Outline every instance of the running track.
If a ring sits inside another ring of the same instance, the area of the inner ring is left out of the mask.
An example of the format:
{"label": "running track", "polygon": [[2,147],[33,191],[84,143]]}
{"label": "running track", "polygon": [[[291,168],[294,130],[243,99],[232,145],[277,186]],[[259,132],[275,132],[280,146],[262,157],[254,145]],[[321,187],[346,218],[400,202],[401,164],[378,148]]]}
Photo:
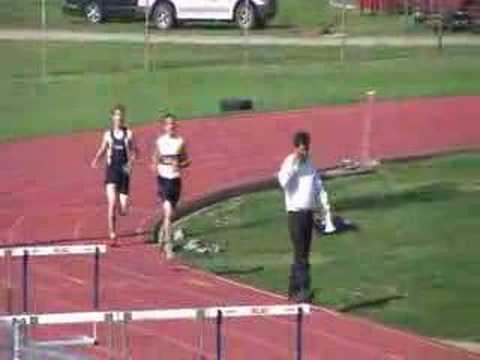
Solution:
{"label": "running track", "polygon": [[[100,132],[43,138],[0,144],[0,179],[0,237],[2,244],[103,241],[105,230],[105,205],[101,187],[103,172],[91,170],[88,163],[100,138]],[[183,123],[180,130],[188,138],[194,164],[186,175],[184,199],[195,200],[227,188],[272,176],[289,147],[291,133],[300,128],[310,130],[314,135],[313,156],[321,167],[333,166],[339,159],[360,155],[367,107],[360,105],[322,107],[283,113],[236,115],[225,118],[195,120]],[[282,297],[247,287],[191,269],[180,264],[167,264],[153,247],[143,244],[144,236],[131,234],[147,230],[155,214],[155,187],[152,175],[146,165],[138,165],[133,184],[133,208],[131,214],[121,222],[121,232],[129,235],[121,239],[124,245],[105,255],[102,270],[103,279],[102,308],[109,309],[169,308],[193,306],[284,303]],[[480,145],[479,96],[429,99],[413,99],[401,102],[383,102],[375,105],[372,117],[371,150],[374,157],[385,159],[423,155],[454,150],[476,148]],[[318,308],[306,321],[306,359],[410,360],[431,359],[436,360],[479,359],[476,355],[409,334]],[[88,260],[64,259],[50,260],[34,268],[35,300],[31,305],[34,311],[44,312],[88,310],[89,273]],[[288,319],[269,319],[253,323],[240,322],[228,325],[228,359],[291,359],[293,327]],[[196,329],[187,323],[130,324],[129,330],[133,359],[193,359]],[[146,160],[159,129],[152,125],[136,128]],[[98,358],[107,358],[107,349],[103,343],[89,353]],[[213,359],[213,348],[207,347],[204,358]],[[57,329],[45,334],[51,336]]]}

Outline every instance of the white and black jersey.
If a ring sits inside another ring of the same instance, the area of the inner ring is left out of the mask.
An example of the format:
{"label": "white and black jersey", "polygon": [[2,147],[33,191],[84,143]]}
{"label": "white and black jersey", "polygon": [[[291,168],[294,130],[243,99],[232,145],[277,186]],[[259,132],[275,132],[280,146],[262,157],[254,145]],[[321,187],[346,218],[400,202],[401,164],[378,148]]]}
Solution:
{"label": "white and black jersey", "polygon": [[169,162],[176,159],[179,164],[186,159],[185,144],[183,138],[177,135],[173,136],[166,134],[158,138],[155,145],[158,157],[157,173],[158,193],[161,200],[170,202],[173,207],[175,208],[180,198],[182,185],[181,179],[181,175],[179,166],[174,166]]}

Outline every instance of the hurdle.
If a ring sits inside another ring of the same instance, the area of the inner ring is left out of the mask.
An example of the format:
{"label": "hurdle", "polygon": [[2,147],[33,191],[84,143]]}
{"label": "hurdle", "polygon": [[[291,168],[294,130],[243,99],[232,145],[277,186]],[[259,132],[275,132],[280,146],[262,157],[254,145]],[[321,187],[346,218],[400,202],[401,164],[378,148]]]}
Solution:
{"label": "hurdle", "polygon": [[[83,255],[93,255],[92,301],[92,306],[94,310],[98,310],[100,306],[100,254],[104,254],[107,250],[107,246],[103,244],[91,244],[87,245],[76,245],[16,247],[0,248],[0,257],[6,259],[5,263],[7,267],[7,311],[11,314],[12,296],[12,289],[10,275],[11,271],[10,266],[10,258],[22,257],[21,268],[21,277],[22,311],[25,315],[29,313],[29,303],[30,293],[29,289],[30,257],[40,257],[70,255],[74,256]],[[42,342],[37,345],[45,347],[64,346],[91,346],[96,344],[97,340],[97,330],[96,323],[93,323],[92,336],[82,336],[78,338],[72,339],[57,340],[48,342]],[[22,326],[21,322],[12,323],[15,332]]]}
{"label": "hurdle", "polygon": [[[74,312],[69,313],[27,314],[12,315],[0,317],[0,322],[5,322],[16,326],[16,338],[23,339],[22,333],[28,325],[61,325],[95,323],[121,324],[125,325],[131,322],[139,321],[143,322],[148,321],[185,320],[209,319],[215,321],[215,348],[216,360],[224,360],[224,347],[222,343],[222,333],[224,320],[231,318],[260,317],[284,317],[288,316],[296,318],[295,349],[294,360],[302,360],[303,348],[303,339],[302,332],[304,316],[311,313],[311,306],[307,304],[287,305],[230,306],[224,307],[193,308],[177,309],[166,309],[118,311]],[[21,341],[13,341],[16,345],[15,353],[20,353]]]}

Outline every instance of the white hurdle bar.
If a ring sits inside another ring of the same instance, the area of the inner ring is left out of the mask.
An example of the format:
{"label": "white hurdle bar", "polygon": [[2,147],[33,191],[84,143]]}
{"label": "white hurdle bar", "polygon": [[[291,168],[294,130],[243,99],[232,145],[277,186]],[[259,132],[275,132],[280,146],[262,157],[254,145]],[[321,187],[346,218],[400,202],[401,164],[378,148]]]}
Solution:
{"label": "white hurdle bar", "polygon": [[295,305],[272,305],[250,306],[215,307],[201,308],[177,309],[150,310],[116,311],[80,312],[60,313],[36,314],[24,314],[5,316],[0,316],[0,322],[14,323],[15,322],[27,325],[60,325],[111,322],[150,321],[175,320],[194,320],[199,318],[210,319],[216,319],[220,312],[223,318],[257,317],[276,316],[291,316],[298,315],[300,311],[305,315],[311,313],[311,306],[308,304],[297,304]]}
{"label": "white hurdle bar", "polygon": [[96,253],[97,249],[102,254],[107,252],[107,246],[103,244],[92,244],[90,245],[72,245],[50,246],[38,246],[20,247],[0,248],[0,257],[4,257],[8,255],[15,257],[22,257],[26,255],[31,256],[45,256],[68,255],[83,255],[92,254]]}

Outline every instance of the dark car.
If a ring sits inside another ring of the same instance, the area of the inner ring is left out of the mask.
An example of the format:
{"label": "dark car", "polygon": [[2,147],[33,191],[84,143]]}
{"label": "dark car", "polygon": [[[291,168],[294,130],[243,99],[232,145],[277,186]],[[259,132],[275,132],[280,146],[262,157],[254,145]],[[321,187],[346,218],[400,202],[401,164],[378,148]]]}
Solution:
{"label": "dark car", "polygon": [[63,8],[65,13],[77,15],[83,15],[90,23],[99,23],[109,18],[121,18],[125,17],[129,18],[136,17],[141,17],[143,8],[139,7],[136,0],[65,0]]}

